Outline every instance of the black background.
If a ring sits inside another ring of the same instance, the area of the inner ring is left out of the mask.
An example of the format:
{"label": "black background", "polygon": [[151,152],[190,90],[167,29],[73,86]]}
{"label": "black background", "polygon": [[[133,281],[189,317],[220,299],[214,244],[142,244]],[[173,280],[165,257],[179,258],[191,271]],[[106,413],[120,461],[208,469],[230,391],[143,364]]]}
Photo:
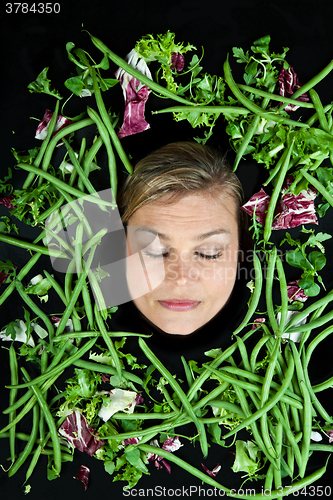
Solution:
{"label": "black background", "polygon": [[[68,59],[65,44],[70,41],[96,55],[86,32],[82,32],[82,27],[99,38],[117,54],[125,56],[141,36],[150,33],[165,33],[168,29],[176,33],[176,41],[190,42],[200,50],[201,45],[205,50],[203,67],[208,73],[222,74],[222,64],[234,45],[248,49],[253,41],[270,33],[272,49],[278,52],[283,47],[290,47],[287,59],[296,71],[303,84],[328,64],[333,55],[332,26],[333,17],[331,1],[294,1],[220,0],[151,2],[129,1],[73,0],[69,2],[59,1],[61,9],[60,14],[6,14],[5,1],[0,11],[1,63],[0,90],[0,125],[1,177],[16,163],[9,149],[25,150],[40,145],[34,138],[37,123],[29,117],[42,118],[46,107],[54,107],[54,99],[45,95],[29,94],[27,87],[46,65],[50,67],[48,75],[54,86],[64,93],[63,82],[75,69]],[[88,500],[94,498],[122,498],[122,483],[114,483],[104,471],[102,463],[78,452],[73,463],[65,464],[61,479],[47,482],[45,462],[39,464],[31,480],[32,489],[27,498],[34,500],[46,497],[50,500],[61,498],[68,499],[81,495]],[[167,115],[149,115],[162,104],[152,95],[147,106],[147,120],[151,125],[151,129],[142,134],[124,139],[123,145],[133,157],[133,163],[150,151],[170,141],[191,139],[196,133],[185,123],[176,123]],[[151,476],[140,481],[136,488],[152,488],[155,484],[171,488],[201,484],[183,471],[173,472],[170,477],[165,470],[152,470]],[[239,172],[247,198],[260,189],[262,177],[255,165],[248,160],[240,165]],[[23,498],[24,470],[10,479],[0,470],[0,491],[2,499]],[[21,315],[21,309],[14,294],[0,310],[0,327]],[[325,366],[331,367],[332,342],[328,339],[321,351],[317,366],[312,368],[319,380]],[[222,125],[217,125],[211,144],[225,150],[231,163],[234,157]],[[234,458],[231,454],[223,464],[217,480],[230,487],[239,485],[230,470]],[[82,462],[91,468],[90,488],[84,493],[82,484],[72,479]],[[14,247],[1,245],[0,260],[10,259],[18,265],[27,258]],[[324,104],[333,100],[333,76],[329,77],[316,88]],[[324,281],[329,289],[333,286],[333,276],[331,260],[332,245],[326,244],[328,263],[325,269]],[[329,464],[327,474],[315,484],[325,486],[332,484],[332,464]],[[2,348],[1,380],[8,382],[8,365]],[[10,455],[3,439],[0,444],[1,463],[6,467],[6,458]],[[320,230],[331,232],[331,216],[329,212],[325,221],[321,221]],[[21,236],[33,240],[35,230],[21,226]],[[7,407],[7,391],[1,391],[1,408]],[[194,452],[199,467],[201,458],[198,446]],[[122,105],[122,96],[119,88],[119,110]],[[47,267],[49,263],[46,257],[41,263]],[[0,215],[8,213],[2,206]],[[18,173],[15,179],[19,182]]]}

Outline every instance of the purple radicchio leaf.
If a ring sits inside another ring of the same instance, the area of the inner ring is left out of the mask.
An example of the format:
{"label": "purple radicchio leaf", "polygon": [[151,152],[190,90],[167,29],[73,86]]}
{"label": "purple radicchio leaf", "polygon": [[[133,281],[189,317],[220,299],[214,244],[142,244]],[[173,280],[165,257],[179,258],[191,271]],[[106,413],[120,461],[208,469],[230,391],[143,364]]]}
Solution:
{"label": "purple radicchio leaf", "polygon": [[[157,454],[151,453],[147,453],[147,461],[153,461],[156,468],[161,469],[163,465],[170,474],[171,472],[171,467],[169,463],[162,457]],[[184,445],[180,441],[178,435],[174,438],[169,438],[162,443],[162,449],[171,452],[177,451],[177,450]],[[159,444],[157,440],[153,440],[149,444],[158,448],[159,448]]]}
{"label": "purple radicchio leaf", "polygon": [[[36,131],[35,138],[41,140],[45,140],[48,130],[53,114],[52,110],[46,109],[44,116],[42,120],[39,124]],[[73,123],[73,121],[61,115],[58,115],[55,125],[52,137],[54,137],[57,133],[59,131],[64,128]],[[61,142],[56,146],[59,146],[63,143]]]}
{"label": "purple radicchio leaf", "polygon": [[260,224],[264,225],[266,216],[266,212],[268,208],[269,204],[270,198],[265,192],[263,187],[259,192],[255,194],[240,208],[252,217],[255,212],[256,219]]}
{"label": "purple radicchio leaf", "polygon": [[87,466],[83,465],[81,465],[79,471],[74,477],[76,479],[80,480],[84,485],[85,492],[87,490],[89,479],[90,470]]}
{"label": "purple radicchio leaf", "polygon": [[201,464],[202,466],[205,471],[209,476],[214,477],[215,477],[221,468],[222,467],[218,464],[211,470],[209,470],[202,462]]}
{"label": "purple radicchio leaf", "polygon": [[292,281],[287,283],[287,291],[289,302],[293,302],[296,301],[301,302],[305,302],[308,298],[309,297],[305,294],[303,289],[299,287],[298,282],[299,284],[299,280],[295,280],[297,281]]}
{"label": "purple radicchio leaf", "polygon": [[329,438],[329,443],[333,442],[333,429],[326,431],[326,433]]}
{"label": "purple radicchio leaf", "polygon": [[[287,69],[282,68],[279,75],[279,79],[280,95],[285,97],[292,98],[294,93],[302,86],[295,72],[291,66]],[[284,109],[287,111],[295,111],[300,107],[293,104],[287,104]],[[306,102],[310,101],[306,93],[305,93],[297,98],[298,101]]]}
{"label": "purple radicchio leaf", "polygon": [[252,330],[253,330],[257,329],[260,325],[258,324],[263,323],[265,322],[265,318],[256,318],[253,323],[255,323],[252,326]]}
{"label": "purple radicchio leaf", "polygon": [[[9,270],[9,271],[7,274],[3,269],[0,273],[0,285],[2,285],[10,275],[13,271],[14,270]],[[17,267],[18,266],[14,265],[14,268],[17,269]]]}
{"label": "purple radicchio leaf", "polygon": [[87,452],[92,457],[100,447],[104,444],[104,440],[100,439],[92,434],[96,434],[95,430],[90,427],[85,418],[78,409],[67,417],[59,429],[59,434],[67,439],[72,446],[83,452],[83,451]]}
{"label": "purple radicchio leaf", "polygon": [[175,71],[180,72],[182,71],[184,67],[184,63],[185,59],[183,54],[176,52],[172,52],[171,55],[171,59],[170,68],[173,70],[177,70]]}
{"label": "purple radicchio leaf", "polygon": [[171,452],[177,451],[179,448],[183,446],[183,445],[180,441],[178,436],[173,437],[175,438],[171,438],[171,437],[164,441],[162,445],[162,449]]}
{"label": "purple radicchio leaf", "polygon": [[[124,118],[122,126],[117,135],[121,138],[144,131],[150,128],[150,125],[146,122],[144,114],[145,112],[145,105],[148,99],[150,91],[147,85],[142,84],[139,80],[125,72],[125,70],[118,68],[115,74],[116,77],[120,82],[123,92],[125,104]],[[144,59],[139,59],[137,52],[133,49],[125,58],[127,63],[147,77],[152,79],[150,71]]]}
{"label": "purple radicchio leaf", "polygon": [[[318,224],[315,208],[314,200],[317,194],[315,188],[310,188],[307,190],[302,190],[297,196],[288,190],[293,181],[293,176],[287,176],[285,183],[281,191],[282,197],[277,203],[272,226],[273,230],[293,228],[303,224],[307,224],[311,223]],[[254,194],[246,204],[240,208],[252,217],[255,211],[256,220],[263,225],[264,225],[270,198],[262,188],[258,193]]]}
{"label": "purple radicchio leaf", "polygon": [[0,205],[5,205],[5,207],[10,209],[17,208],[11,202],[14,198],[14,196],[13,195],[9,195],[7,196],[0,196]]}

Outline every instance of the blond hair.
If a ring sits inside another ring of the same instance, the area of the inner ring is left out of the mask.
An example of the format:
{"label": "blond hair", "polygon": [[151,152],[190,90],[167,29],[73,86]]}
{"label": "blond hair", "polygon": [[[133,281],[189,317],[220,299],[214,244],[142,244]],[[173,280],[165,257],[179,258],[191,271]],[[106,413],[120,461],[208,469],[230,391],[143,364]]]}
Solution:
{"label": "blond hair", "polygon": [[170,203],[190,193],[206,192],[211,195],[219,194],[224,190],[234,198],[236,205],[240,248],[249,247],[245,242],[248,237],[248,230],[247,215],[240,208],[244,203],[244,198],[242,186],[238,178],[230,168],[224,157],[215,149],[198,143],[186,142],[174,142],[166,145],[150,154],[136,164],[133,174],[128,176],[119,194],[118,205],[123,224],[126,226],[131,216],[141,207],[163,196],[169,195],[165,203]]}

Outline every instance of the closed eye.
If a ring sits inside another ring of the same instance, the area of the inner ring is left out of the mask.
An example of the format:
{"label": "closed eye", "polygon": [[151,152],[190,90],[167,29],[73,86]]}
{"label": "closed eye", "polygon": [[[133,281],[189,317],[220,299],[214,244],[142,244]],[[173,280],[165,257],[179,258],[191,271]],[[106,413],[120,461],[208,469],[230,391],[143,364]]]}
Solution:
{"label": "closed eye", "polygon": [[[209,254],[209,255],[198,252],[195,254],[198,255],[200,258],[208,260],[213,260],[218,258],[222,256],[223,255],[223,251],[213,255]],[[142,252],[149,257],[154,258],[167,258],[170,254],[170,252],[166,252],[157,254],[146,251]]]}
{"label": "closed eye", "polygon": [[223,252],[219,252],[219,253],[211,255],[212,254],[207,255],[207,254],[198,253],[199,257],[204,259],[211,260],[216,259],[222,256],[223,254]]}

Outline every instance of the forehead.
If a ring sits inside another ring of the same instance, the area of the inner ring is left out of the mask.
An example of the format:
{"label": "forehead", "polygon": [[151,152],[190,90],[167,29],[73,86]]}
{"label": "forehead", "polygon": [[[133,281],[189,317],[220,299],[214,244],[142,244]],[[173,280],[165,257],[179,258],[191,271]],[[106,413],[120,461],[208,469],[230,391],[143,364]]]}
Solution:
{"label": "forehead", "polygon": [[186,195],[180,198],[173,199],[166,195],[139,208],[132,216],[129,220],[129,225],[144,226],[149,226],[162,231],[163,227],[167,227],[171,230],[179,228],[183,230],[194,229],[202,230],[211,227],[221,228],[226,230],[231,231],[238,227],[237,209],[237,205],[233,196],[225,191],[213,194],[205,192]]}

